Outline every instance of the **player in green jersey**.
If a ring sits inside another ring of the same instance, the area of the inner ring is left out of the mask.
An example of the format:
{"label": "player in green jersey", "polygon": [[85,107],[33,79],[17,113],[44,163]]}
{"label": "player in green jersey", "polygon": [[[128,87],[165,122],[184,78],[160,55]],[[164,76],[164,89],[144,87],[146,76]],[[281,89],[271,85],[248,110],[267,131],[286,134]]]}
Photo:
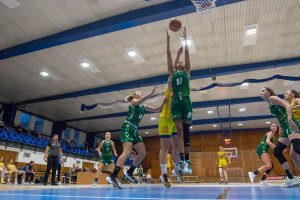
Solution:
{"label": "player in green jersey", "polygon": [[[192,119],[192,105],[190,97],[190,72],[191,68],[189,55],[189,51],[186,38],[186,29],[184,26],[183,32],[183,36],[185,44],[185,63],[180,62],[180,57],[183,52],[183,46],[178,51],[177,56],[175,60],[174,65],[168,65],[168,71],[171,78],[171,82],[173,94],[172,99],[171,106],[171,110],[173,118],[175,122],[176,127],[178,136],[179,144],[180,157],[185,163],[183,168],[182,173],[192,173],[191,165],[189,160],[190,144],[190,127]],[[171,59],[170,44],[169,40],[171,39],[167,31],[167,57]]]}
{"label": "player in green jersey", "polygon": [[273,154],[278,160],[282,167],[285,171],[288,177],[282,186],[283,187],[290,187],[295,186],[300,184],[296,178],[295,179],[290,167],[289,164],[283,154],[283,152],[287,146],[292,145],[294,150],[299,155],[300,139],[300,135],[292,130],[298,129],[292,120],[292,110],[290,105],[288,102],[277,97],[272,89],[265,87],[260,92],[261,98],[265,100],[269,104],[269,108],[272,115],[276,117],[280,125],[280,134],[277,145],[274,149]]}
{"label": "player in green jersey", "polygon": [[255,171],[253,172],[248,172],[249,177],[251,182],[253,183],[254,182],[254,178],[260,173],[263,174],[263,175],[260,181],[260,184],[264,186],[267,186],[268,184],[266,181],[267,176],[269,175],[273,168],[273,165],[270,157],[268,153],[269,148],[270,146],[273,150],[275,147],[274,142],[276,130],[277,130],[277,125],[274,123],[273,123],[270,128],[271,131],[265,134],[264,134],[263,138],[258,146],[256,150],[259,157],[264,163],[265,165],[262,166]]}
{"label": "player in green jersey", "polygon": [[160,112],[165,102],[165,101],[158,107],[153,107],[142,103],[144,103],[148,99],[155,93],[156,87],[154,87],[151,93],[147,94],[148,95],[143,96],[142,92],[137,91],[132,95],[128,96],[125,100],[129,103],[129,108],[127,116],[123,124],[120,129],[121,141],[123,145],[123,151],[118,160],[112,174],[105,179],[116,188],[121,189],[117,180],[117,176],[121,168],[131,153],[133,147],[137,151],[137,155],[129,169],[123,174],[129,181],[135,183],[139,182],[133,177],[133,173],[136,167],[139,166],[142,161],[146,155],[146,151],[145,146],[140,135],[137,130],[138,126],[146,111],[155,112]]}
{"label": "player in green jersey", "polygon": [[108,165],[110,171],[112,172],[112,171],[115,166],[114,160],[114,156],[117,157],[117,155],[114,143],[115,142],[111,141],[111,134],[110,132],[106,132],[105,135],[105,140],[101,141],[97,149],[99,156],[101,157],[100,162],[98,166],[98,169],[95,175],[95,179],[93,185],[94,186],[96,186],[99,178],[99,176],[102,171],[104,166],[107,165]]}

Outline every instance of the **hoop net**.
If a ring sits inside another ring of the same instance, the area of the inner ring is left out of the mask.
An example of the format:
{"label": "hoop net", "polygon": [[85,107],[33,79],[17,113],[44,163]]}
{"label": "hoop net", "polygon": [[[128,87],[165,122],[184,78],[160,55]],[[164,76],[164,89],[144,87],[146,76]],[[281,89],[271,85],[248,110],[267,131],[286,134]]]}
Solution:
{"label": "hoop net", "polygon": [[216,0],[191,0],[191,2],[195,5],[197,12],[204,13],[205,13],[211,9],[216,7],[216,3],[215,5]]}

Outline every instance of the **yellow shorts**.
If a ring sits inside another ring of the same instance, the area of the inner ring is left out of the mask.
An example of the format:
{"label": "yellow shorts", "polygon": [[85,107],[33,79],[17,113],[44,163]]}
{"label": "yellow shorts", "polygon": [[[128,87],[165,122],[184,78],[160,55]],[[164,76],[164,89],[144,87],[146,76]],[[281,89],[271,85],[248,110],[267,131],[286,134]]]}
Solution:
{"label": "yellow shorts", "polygon": [[221,159],[220,161],[219,159],[219,168],[227,167],[227,161],[225,159]]}
{"label": "yellow shorts", "polygon": [[158,131],[161,138],[169,138],[173,135],[176,135],[177,133],[176,127],[174,122],[172,118],[168,118],[160,117],[159,122],[159,124]]}

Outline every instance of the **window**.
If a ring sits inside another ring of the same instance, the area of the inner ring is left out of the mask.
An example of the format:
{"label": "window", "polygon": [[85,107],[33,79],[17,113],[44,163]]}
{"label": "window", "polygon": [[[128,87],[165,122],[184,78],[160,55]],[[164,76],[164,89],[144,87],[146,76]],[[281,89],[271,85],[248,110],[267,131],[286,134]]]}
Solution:
{"label": "window", "polygon": [[64,132],[64,139],[69,139],[70,137],[70,135],[71,129],[68,127],[67,126]]}
{"label": "window", "polygon": [[20,124],[21,124],[23,128],[28,129],[29,127],[30,119],[30,115],[26,114],[27,113],[22,113],[20,117]]}
{"label": "window", "polygon": [[80,132],[78,130],[74,130],[74,139],[75,143],[77,143],[78,144]]}
{"label": "window", "polygon": [[44,119],[37,117],[36,116],[35,122],[34,129],[38,131],[39,132],[43,132]]}

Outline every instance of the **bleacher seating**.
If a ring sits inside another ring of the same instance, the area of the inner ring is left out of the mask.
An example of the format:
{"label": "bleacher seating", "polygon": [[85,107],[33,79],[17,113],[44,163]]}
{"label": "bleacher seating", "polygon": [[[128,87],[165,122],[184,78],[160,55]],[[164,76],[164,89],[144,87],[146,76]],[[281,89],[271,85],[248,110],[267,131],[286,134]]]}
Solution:
{"label": "bleacher seating", "polygon": [[[47,138],[37,137],[27,134],[19,133],[15,131],[11,128],[6,128],[8,129],[3,128],[5,129],[0,129],[0,139],[4,141],[33,146],[37,147],[44,148],[47,146],[50,138],[46,139]],[[62,151],[66,153],[74,154],[79,155],[90,157],[94,157],[98,155],[97,154],[93,152],[94,153],[89,152],[85,149],[80,147],[76,147],[72,148],[63,140],[60,141],[62,147]]]}

